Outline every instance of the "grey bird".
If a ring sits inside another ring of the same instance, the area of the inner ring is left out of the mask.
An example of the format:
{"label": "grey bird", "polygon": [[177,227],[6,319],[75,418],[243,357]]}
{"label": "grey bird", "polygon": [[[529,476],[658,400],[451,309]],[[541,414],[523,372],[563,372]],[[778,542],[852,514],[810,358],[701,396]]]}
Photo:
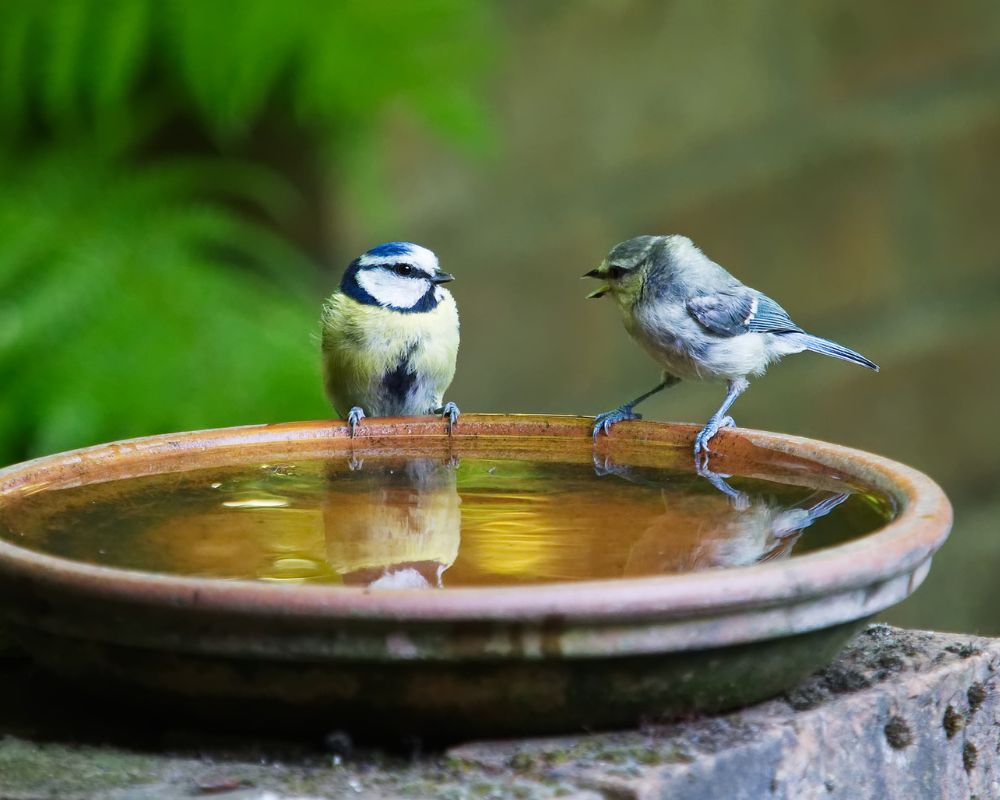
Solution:
{"label": "grey bird", "polygon": [[638,236],[616,245],[600,265],[582,277],[601,279],[605,284],[587,296],[596,299],[610,293],[622,312],[626,331],[663,367],[662,382],[645,394],[595,418],[593,433],[595,441],[602,430],[606,435],[617,422],[642,418],[632,409],[652,395],[685,379],[726,381],[727,397],[694,439],[694,454],[709,453],[708,443],[720,429],[736,424],[727,412],[738,397],[749,387],[748,376],[761,376],[770,364],[789,354],[808,350],[855,363],[877,372],[880,368],[864,356],[839,344],[804,332],[777,302],[742,283],[700,251],[689,238],[679,235]]}

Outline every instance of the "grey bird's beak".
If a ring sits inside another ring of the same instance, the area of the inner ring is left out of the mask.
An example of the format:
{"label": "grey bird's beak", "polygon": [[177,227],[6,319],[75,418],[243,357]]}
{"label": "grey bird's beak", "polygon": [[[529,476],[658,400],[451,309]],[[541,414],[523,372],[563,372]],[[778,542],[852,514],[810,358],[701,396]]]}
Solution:
{"label": "grey bird's beak", "polygon": [[[609,291],[611,287],[606,284],[595,291],[587,295],[587,299],[597,299],[601,297]],[[582,276],[582,278],[603,278],[604,276],[601,271],[601,267],[598,267],[589,271]]]}
{"label": "grey bird's beak", "polygon": [[431,282],[435,284],[440,284],[449,282],[454,280],[454,276],[449,273],[440,270],[436,270],[434,275],[431,279]]}

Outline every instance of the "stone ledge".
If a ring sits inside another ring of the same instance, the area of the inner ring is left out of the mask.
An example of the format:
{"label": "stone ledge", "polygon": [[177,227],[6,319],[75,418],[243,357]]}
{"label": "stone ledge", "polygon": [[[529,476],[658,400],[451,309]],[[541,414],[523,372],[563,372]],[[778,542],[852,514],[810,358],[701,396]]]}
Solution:
{"label": "stone ledge", "polygon": [[995,672],[1000,659],[1000,640],[903,630],[875,624],[854,640],[835,662],[785,696],[730,715],[649,727],[641,731],[533,741],[478,743],[453,748],[451,756],[476,766],[565,780],[615,798],[669,798],[673,800],[720,797],[730,800],[769,798],[932,799],[1000,798],[1000,772],[997,762],[1000,711]]}
{"label": "stone ledge", "polygon": [[[544,739],[464,744],[441,754],[405,758],[373,752],[339,754],[335,741],[327,752],[302,744],[209,736],[203,733],[164,735],[159,747],[130,748],[128,730],[116,737],[117,746],[68,733],[79,720],[62,719],[45,705],[45,683],[25,691],[25,668],[14,659],[0,662],[0,794],[1,800],[142,800],[201,797],[229,800],[310,800],[317,798],[573,798],[577,800],[726,798],[730,800],[770,798],[935,799],[1000,798],[998,743],[1000,711],[995,671],[1000,659],[1000,641],[963,635],[918,632],[873,625],[855,639],[835,662],[787,695],[732,714],[647,726],[635,731]],[[19,705],[55,715],[49,725],[33,728],[5,710]]]}

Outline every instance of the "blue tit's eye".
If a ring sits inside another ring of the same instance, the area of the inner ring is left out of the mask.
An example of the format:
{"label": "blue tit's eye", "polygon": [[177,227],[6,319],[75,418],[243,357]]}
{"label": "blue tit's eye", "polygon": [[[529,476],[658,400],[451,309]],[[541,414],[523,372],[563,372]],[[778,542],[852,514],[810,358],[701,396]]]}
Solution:
{"label": "blue tit's eye", "polygon": [[405,277],[412,275],[413,270],[411,266],[406,264],[397,264],[394,268],[395,274]]}
{"label": "blue tit's eye", "polygon": [[613,280],[618,280],[626,274],[627,270],[619,266],[610,266],[607,273],[609,278]]}

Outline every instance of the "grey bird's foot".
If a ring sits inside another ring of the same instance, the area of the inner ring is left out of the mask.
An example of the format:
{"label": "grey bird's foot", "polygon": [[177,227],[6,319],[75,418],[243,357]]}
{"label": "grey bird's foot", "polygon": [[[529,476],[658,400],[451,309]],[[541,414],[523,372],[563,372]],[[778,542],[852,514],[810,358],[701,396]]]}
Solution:
{"label": "grey bird's foot", "polygon": [[362,408],[355,406],[350,409],[347,418],[349,429],[350,437],[353,438],[356,436],[356,430],[361,421],[366,418],[366,416]]}
{"label": "grey bird's foot", "polygon": [[719,430],[730,427],[735,427],[735,422],[731,416],[726,416],[720,419],[711,418],[701,431],[697,434],[694,444],[694,453],[697,457],[702,452],[707,453],[712,452],[708,446],[709,441],[717,434]]}
{"label": "grey bird's foot", "polygon": [[457,405],[453,402],[449,402],[440,408],[434,410],[434,414],[439,414],[447,418],[447,423],[448,433],[450,434],[454,426],[457,425],[460,415],[460,411]]}
{"label": "grey bird's foot", "polygon": [[592,432],[594,441],[596,442],[599,434],[603,429],[604,434],[608,435],[611,427],[621,421],[638,420],[642,420],[642,415],[633,411],[633,406],[630,404],[625,404],[611,411],[598,414],[595,418]]}

